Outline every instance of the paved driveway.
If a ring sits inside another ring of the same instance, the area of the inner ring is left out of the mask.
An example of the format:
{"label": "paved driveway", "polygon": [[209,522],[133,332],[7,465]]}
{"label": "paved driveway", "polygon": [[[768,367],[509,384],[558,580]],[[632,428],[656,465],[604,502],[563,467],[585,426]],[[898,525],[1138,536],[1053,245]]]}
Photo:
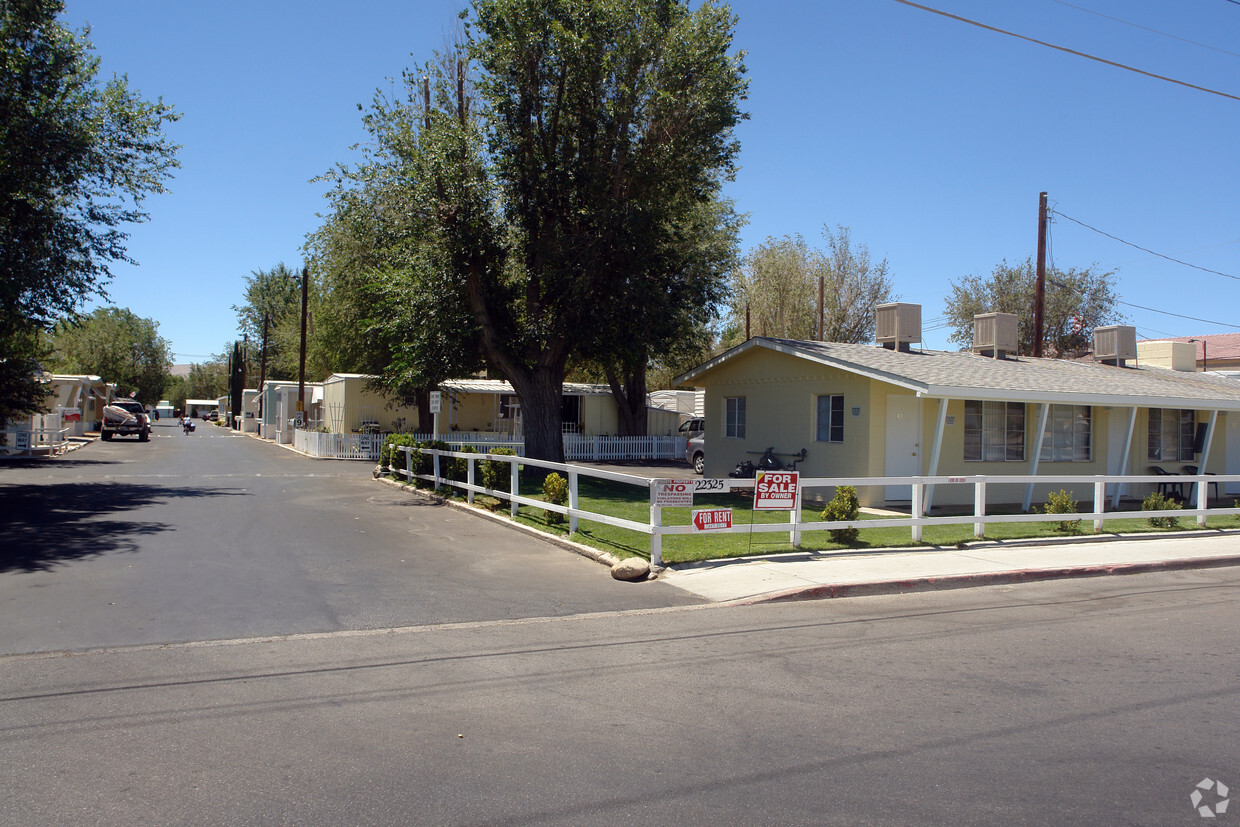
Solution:
{"label": "paved driveway", "polygon": [[628,584],[612,580],[603,566],[508,528],[375,484],[369,463],[307,459],[279,447],[200,422],[196,433],[184,436],[173,422],[160,422],[148,444],[129,439],[95,443],[60,459],[0,465],[0,608],[6,621],[0,629],[0,654],[34,651],[547,616],[687,604],[697,600],[663,583]]}

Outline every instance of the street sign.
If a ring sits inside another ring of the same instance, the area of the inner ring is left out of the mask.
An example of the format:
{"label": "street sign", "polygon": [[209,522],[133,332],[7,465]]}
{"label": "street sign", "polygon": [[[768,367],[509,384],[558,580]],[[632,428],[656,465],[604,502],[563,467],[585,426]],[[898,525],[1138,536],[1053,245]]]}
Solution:
{"label": "street sign", "polygon": [[692,516],[694,528],[698,531],[705,531],[717,529],[732,528],[732,511],[729,507],[725,509],[708,509],[694,510]]}
{"label": "street sign", "polygon": [[755,480],[753,509],[758,510],[793,510],[796,506],[799,481],[799,471],[771,471],[758,471]]}
{"label": "street sign", "polygon": [[440,414],[442,407],[442,392],[438,391],[431,391],[429,395],[429,409],[431,414]]}
{"label": "street sign", "polygon": [[655,481],[655,494],[654,505],[658,507],[692,507],[694,493],[696,485],[696,480],[678,480],[660,479]]}

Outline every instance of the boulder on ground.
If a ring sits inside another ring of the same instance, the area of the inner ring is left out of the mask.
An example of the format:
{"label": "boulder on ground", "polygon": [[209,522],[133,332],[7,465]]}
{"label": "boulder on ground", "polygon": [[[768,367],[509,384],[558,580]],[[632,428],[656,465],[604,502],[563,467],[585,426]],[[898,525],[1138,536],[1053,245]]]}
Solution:
{"label": "boulder on ground", "polygon": [[611,574],[613,578],[625,581],[639,581],[647,579],[650,571],[649,562],[642,558],[632,557],[624,560],[611,567]]}

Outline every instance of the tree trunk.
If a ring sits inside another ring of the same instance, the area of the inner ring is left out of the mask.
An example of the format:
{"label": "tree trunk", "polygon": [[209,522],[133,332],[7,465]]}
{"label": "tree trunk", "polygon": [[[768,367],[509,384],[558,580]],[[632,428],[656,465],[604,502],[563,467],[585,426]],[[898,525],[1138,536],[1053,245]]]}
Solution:
{"label": "tree trunk", "polygon": [[624,369],[623,384],[617,366],[608,365],[604,370],[617,406],[620,436],[645,436],[647,432],[647,388],[645,367],[643,363],[640,367]]}
{"label": "tree trunk", "polygon": [[564,463],[562,407],[563,372],[540,364],[532,371],[514,372],[508,377],[517,393],[521,406],[526,457]]}
{"label": "tree trunk", "polygon": [[430,402],[429,391],[432,389],[420,389],[415,391],[415,401],[418,419],[416,433],[421,433],[425,434],[432,433],[434,418],[430,411]]}

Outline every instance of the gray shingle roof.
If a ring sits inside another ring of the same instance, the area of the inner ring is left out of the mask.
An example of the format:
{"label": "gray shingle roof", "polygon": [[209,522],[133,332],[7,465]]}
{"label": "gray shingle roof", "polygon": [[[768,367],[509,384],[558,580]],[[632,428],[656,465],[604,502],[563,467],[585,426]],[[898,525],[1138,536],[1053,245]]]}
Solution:
{"label": "gray shingle roof", "polygon": [[926,351],[901,352],[872,345],[754,338],[677,378],[677,384],[701,384],[698,380],[719,365],[753,348],[769,349],[878,380],[934,398],[1002,399],[1014,401],[1229,410],[1240,410],[1240,381],[1225,376],[1138,366],[1121,367],[1092,362],[1025,357],[997,360],[968,352]]}

